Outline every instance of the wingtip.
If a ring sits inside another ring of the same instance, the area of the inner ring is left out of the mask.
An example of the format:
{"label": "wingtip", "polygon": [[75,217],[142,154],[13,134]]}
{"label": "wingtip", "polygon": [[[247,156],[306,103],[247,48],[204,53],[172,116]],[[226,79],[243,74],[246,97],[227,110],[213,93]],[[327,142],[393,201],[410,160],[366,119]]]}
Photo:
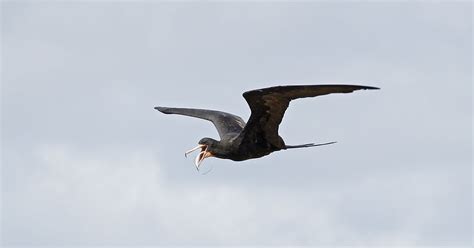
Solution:
{"label": "wingtip", "polygon": [[168,107],[164,107],[158,106],[153,108],[155,109],[162,113],[167,114],[171,114],[172,112],[171,113],[172,108]]}
{"label": "wingtip", "polygon": [[379,87],[369,86],[365,86],[366,88],[364,89],[376,90],[380,90],[380,88]]}

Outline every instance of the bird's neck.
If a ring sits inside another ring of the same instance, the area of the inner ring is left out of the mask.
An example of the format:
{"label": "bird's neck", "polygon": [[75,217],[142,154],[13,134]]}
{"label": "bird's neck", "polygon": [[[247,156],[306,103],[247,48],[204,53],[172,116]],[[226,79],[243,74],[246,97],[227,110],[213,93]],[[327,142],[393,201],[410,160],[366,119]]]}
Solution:
{"label": "bird's neck", "polygon": [[233,146],[235,145],[231,142],[225,141],[217,141],[212,147],[210,150],[210,151],[215,157],[222,158],[227,158],[237,151],[238,148],[236,147]]}

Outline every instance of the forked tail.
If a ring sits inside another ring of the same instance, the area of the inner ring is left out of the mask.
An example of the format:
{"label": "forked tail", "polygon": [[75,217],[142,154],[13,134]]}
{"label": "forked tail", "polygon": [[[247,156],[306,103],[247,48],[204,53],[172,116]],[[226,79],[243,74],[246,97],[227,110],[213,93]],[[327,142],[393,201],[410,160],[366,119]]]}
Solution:
{"label": "forked tail", "polygon": [[319,146],[328,145],[336,143],[334,140],[333,142],[323,143],[316,144],[312,143],[299,145],[286,145],[286,149],[299,148],[303,148]]}

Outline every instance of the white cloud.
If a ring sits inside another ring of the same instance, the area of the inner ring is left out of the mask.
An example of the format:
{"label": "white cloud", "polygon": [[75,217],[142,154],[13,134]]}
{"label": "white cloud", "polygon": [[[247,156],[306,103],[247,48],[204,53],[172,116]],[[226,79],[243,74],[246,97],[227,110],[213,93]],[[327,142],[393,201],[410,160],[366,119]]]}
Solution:
{"label": "white cloud", "polygon": [[[364,178],[333,189],[308,188],[308,192],[278,187],[249,187],[233,183],[183,183],[165,174],[157,157],[150,151],[125,151],[119,154],[86,153],[64,145],[45,145],[35,148],[36,161],[31,171],[25,171],[21,178],[29,178],[4,195],[6,216],[3,224],[6,244],[90,245],[105,244],[151,245],[158,244],[245,244],[268,245],[274,244],[323,245],[367,245],[372,244],[413,245],[423,241],[422,233],[427,223],[436,224],[433,220],[439,212],[438,206],[451,189],[449,185],[443,183],[441,176],[425,175],[415,172],[409,178],[397,173],[389,181],[382,175],[378,178]],[[413,191],[417,178],[426,183],[429,179],[439,181],[423,185]],[[426,191],[434,193],[430,196],[426,195]],[[204,175],[203,180],[212,180]]]}

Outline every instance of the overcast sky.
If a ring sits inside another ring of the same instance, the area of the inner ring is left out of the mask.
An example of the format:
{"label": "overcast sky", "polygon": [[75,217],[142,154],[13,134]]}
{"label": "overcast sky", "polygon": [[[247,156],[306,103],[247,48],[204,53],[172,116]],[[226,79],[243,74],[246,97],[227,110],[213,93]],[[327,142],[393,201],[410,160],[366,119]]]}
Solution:
{"label": "overcast sky", "polygon": [[[283,3],[183,3],[119,2],[35,3],[2,1],[1,109],[2,173],[1,235],[3,245],[314,245],[448,245],[470,246],[472,234],[472,3],[343,2]],[[241,94],[247,90],[286,84],[337,84],[367,84],[380,87],[381,91],[359,91],[352,94],[332,95],[292,102],[279,129],[287,144],[338,141],[335,145],[278,152],[260,159],[238,162],[210,158],[204,162],[203,170],[214,169],[204,176],[195,171],[192,158],[184,158],[183,153],[196,145],[202,137],[218,137],[211,123],[196,119],[161,114],[152,108],[157,105],[219,109],[248,118],[250,111]]]}

